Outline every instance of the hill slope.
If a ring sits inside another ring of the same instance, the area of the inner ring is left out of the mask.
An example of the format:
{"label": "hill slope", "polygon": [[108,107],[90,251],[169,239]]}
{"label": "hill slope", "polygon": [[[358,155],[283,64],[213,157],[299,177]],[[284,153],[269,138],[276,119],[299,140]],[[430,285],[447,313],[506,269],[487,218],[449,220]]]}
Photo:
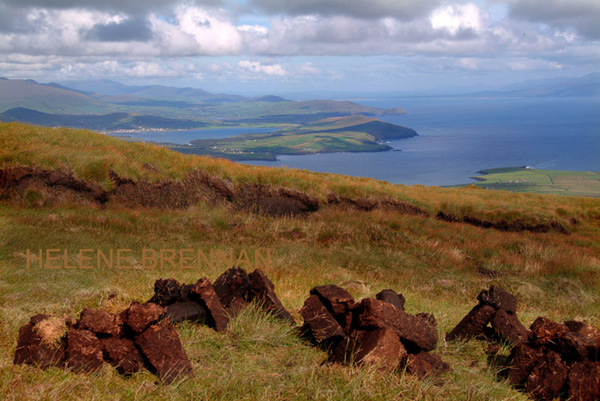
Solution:
{"label": "hill slope", "polygon": [[[192,399],[349,400],[402,399],[528,400],[525,396],[494,375],[500,370],[496,362],[509,353],[508,347],[501,345],[497,359],[486,355],[486,341],[440,341],[435,352],[453,367],[437,385],[402,372],[386,373],[373,369],[324,364],[328,354],[297,338],[294,329],[251,308],[234,319],[223,333],[188,322],[176,327],[194,370],[191,378],[168,385],[155,383],[155,376],[147,372],[121,377],[110,365],[91,375],[12,364],[18,330],[35,313],[76,318],[83,308],[96,307],[115,313],[133,302],[149,300],[156,279],[170,277],[189,284],[204,276],[213,280],[234,263],[248,270],[261,267],[273,281],[278,295],[300,325],[299,311],[313,286],[331,283],[345,287],[357,300],[389,287],[405,295],[407,311],[434,313],[440,339],[471,309],[480,290],[494,284],[518,296],[518,317],[528,327],[540,314],[556,320],[579,319],[600,327],[600,199],[510,193],[473,188],[451,189],[400,186],[374,180],[288,169],[244,166],[229,161],[180,154],[154,145],[125,142],[89,131],[44,128],[14,123],[0,123],[0,356],[0,396],[5,399],[39,399],[41,388],[48,398],[79,399],[99,398]],[[235,256],[217,258],[218,263],[185,269],[169,262],[142,270],[140,256],[143,249],[177,253],[181,250],[217,251]],[[271,201],[284,193],[316,198],[318,206],[297,216],[269,214],[266,209],[246,207],[248,202],[260,206],[260,199]],[[124,250],[122,268],[69,269],[80,263],[79,249]],[[58,248],[57,268],[39,267],[37,258],[27,259]],[[255,254],[269,251],[269,262],[256,266]],[[206,188],[195,198],[184,198],[191,188]]]}
{"label": "hill slope", "polygon": [[59,113],[70,113],[79,114],[93,112],[99,112],[112,110],[109,106],[103,102],[82,93],[64,88],[59,88],[49,85],[43,85],[31,80],[16,80],[0,79],[0,112],[14,108],[22,107],[31,108],[42,112]]}
{"label": "hill slope", "polygon": [[94,114],[73,115],[67,114],[51,114],[25,108],[15,108],[6,111],[0,114],[0,121],[10,122],[13,121],[25,122],[39,125],[55,127],[59,126],[64,127],[84,128],[105,131],[151,129],[187,129],[202,128],[209,124],[196,121],[168,118],[156,116],[142,115],[138,115],[122,112],[116,112],[102,115]]}
{"label": "hill slope", "polygon": [[[76,85],[78,89],[72,90],[60,84],[40,84],[34,81],[0,79],[0,112],[18,108],[25,108],[40,112],[48,113],[48,120],[35,120],[36,124],[55,125],[49,121],[64,118],[64,115],[71,115],[69,126],[107,130],[112,128],[84,125],[75,125],[78,117],[119,112],[175,119],[211,121],[213,125],[225,121],[230,125],[249,124],[261,125],[284,124],[303,124],[325,118],[362,114],[366,115],[401,114],[405,112],[398,108],[388,110],[366,106],[347,101],[317,100],[296,102],[273,96],[266,96],[249,99],[238,95],[213,94],[200,89],[162,86],[129,86],[110,81],[102,81],[91,84]],[[104,93],[94,93],[85,89],[103,90]],[[34,122],[29,120],[19,120],[25,122]]]}

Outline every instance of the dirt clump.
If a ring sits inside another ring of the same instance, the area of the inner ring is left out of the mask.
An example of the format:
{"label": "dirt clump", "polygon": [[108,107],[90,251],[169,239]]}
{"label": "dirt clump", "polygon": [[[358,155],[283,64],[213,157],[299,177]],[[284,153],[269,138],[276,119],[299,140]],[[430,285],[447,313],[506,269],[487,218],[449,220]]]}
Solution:
{"label": "dirt clump", "polygon": [[244,270],[238,267],[235,267],[228,270],[216,279],[213,285],[216,293],[225,309],[234,313],[242,309],[248,305],[250,299],[252,284],[248,275]]}
{"label": "dirt clump", "polygon": [[108,337],[100,339],[102,346],[104,360],[114,366],[118,372],[124,375],[129,375],[143,369],[144,365],[144,361],[139,351],[131,339],[123,337]]}
{"label": "dirt clump", "polygon": [[394,291],[390,289],[385,289],[376,294],[376,299],[389,303],[401,310],[404,310],[405,300],[404,296],[401,294],[399,294]]}
{"label": "dirt clump", "polygon": [[[301,331],[302,335],[312,343],[329,351],[329,362],[335,363],[369,365],[391,371],[412,366],[405,371],[419,375],[438,374],[448,370],[449,366],[436,356],[419,356],[437,348],[437,330],[435,326],[435,318],[430,314],[411,315],[404,311],[403,296],[390,290],[381,293],[380,297],[388,296],[391,302],[372,298],[366,298],[357,303],[349,293],[340,287],[331,284],[313,288],[300,311],[304,321]],[[421,359],[432,362],[430,364],[420,363]]]}
{"label": "dirt clump", "polygon": [[516,313],[517,307],[517,298],[508,292],[496,286],[492,285],[489,290],[482,290],[477,297],[479,303],[455,326],[453,330],[446,334],[446,339],[449,341],[457,339],[468,339],[472,338],[481,339],[491,339],[499,341],[505,341],[511,344],[517,344],[524,340],[528,336],[529,332],[521,323],[518,318]]}
{"label": "dirt clump", "polygon": [[137,334],[141,333],[150,326],[158,322],[162,317],[166,310],[162,307],[156,304],[149,302],[142,304],[136,302],[132,303],[128,309],[123,312],[122,317],[125,325],[133,332]]}
{"label": "dirt clump", "polygon": [[167,383],[171,382],[179,377],[184,377],[190,374],[192,370],[191,364],[184,350],[177,332],[168,320],[164,320],[156,324],[151,326],[135,337],[135,343],[148,362],[152,370],[158,375],[160,379]]}
{"label": "dirt clump", "polygon": [[[64,335],[67,330],[67,324],[65,320],[55,318],[41,314],[31,317],[29,322],[20,328],[17,343],[14,359],[14,364],[26,364],[35,365],[44,369],[54,366],[63,367],[66,359],[66,339]],[[52,321],[56,322],[49,327],[47,323]]]}
{"label": "dirt clump", "polygon": [[229,318],[212,284],[208,278],[200,278],[194,285],[191,290],[192,299],[201,304],[206,312],[206,320],[208,325],[218,331],[225,330],[229,322]]}
{"label": "dirt clump", "polygon": [[103,361],[103,349],[102,344],[94,332],[87,330],[78,329],[68,330],[67,337],[67,366],[77,372],[84,372],[88,373],[97,371],[101,369]]}
{"label": "dirt clump", "polygon": [[79,320],[76,325],[76,329],[88,330],[102,336],[121,336],[123,328],[123,323],[120,316],[97,309],[86,308],[82,310]]}

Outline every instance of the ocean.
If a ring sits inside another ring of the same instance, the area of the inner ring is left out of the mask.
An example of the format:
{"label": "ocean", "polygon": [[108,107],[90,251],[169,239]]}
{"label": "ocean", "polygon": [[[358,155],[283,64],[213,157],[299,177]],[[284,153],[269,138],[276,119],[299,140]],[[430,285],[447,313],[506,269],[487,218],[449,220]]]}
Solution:
{"label": "ocean", "polygon": [[[544,169],[584,171],[600,171],[600,98],[506,98],[502,99],[448,98],[363,97],[355,99],[358,103],[383,108],[401,107],[408,111],[406,115],[380,117],[386,121],[415,129],[420,136],[386,143],[396,151],[367,153],[336,153],[296,156],[279,156],[277,161],[248,161],[244,164],[294,168],[348,175],[370,177],[396,184],[438,186],[466,184],[474,181],[470,178],[483,169],[516,166],[527,166]],[[235,129],[139,133],[134,136],[148,141],[186,143],[194,139],[220,138],[247,133],[267,132],[271,130],[235,128]]]}
{"label": "ocean", "polygon": [[411,185],[415,184],[445,186],[475,182],[470,178],[483,169],[516,166],[527,166],[544,169],[583,171],[600,171],[600,98],[528,98],[486,99],[460,98],[389,98],[361,99],[360,104],[386,108],[401,107],[407,111],[406,115],[381,117],[382,120],[412,128],[418,132],[418,137],[388,142],[397,151],[369,153],[346,153],[293,156],[279,156],[277,161],[271,162],[257,161],[245,162],[252,165],[281,166],[356,176],[371,177],[393,183]]}

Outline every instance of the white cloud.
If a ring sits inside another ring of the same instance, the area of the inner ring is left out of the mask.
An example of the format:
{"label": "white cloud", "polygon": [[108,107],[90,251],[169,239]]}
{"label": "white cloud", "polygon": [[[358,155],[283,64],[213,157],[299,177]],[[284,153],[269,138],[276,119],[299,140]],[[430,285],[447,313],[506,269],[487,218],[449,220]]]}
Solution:
{"label": "white cloud", "polygon": [[[269,79],[293,82],[310,77],[324,80],[358,75],[377,77],[394,76],[396,67],[393,63],[381,68],[368,62],[383,55],[414,60],[420,57],[423,68],[439,71],[491,71],[500,67],[516,71],[547,70],[600,65],[599,41],[592,38],[596,29],[600,30],[600,2],[596,0],[425,0],[374,0],[366,6],[364,0],[249,0],[244,3],[247,14],[239,15],[239,3],[227,2],[229,10],[218,0],[177,0],[138,2],[120,6],[119,1],[73,0],[0,0],[0,76],[42,78],[65,74],[84,76],[171,77],[184,76],[221,81],[240,79],[265,81]],[[352,70],[359,56],[366,59],[360,72]],[[328,57],[330,64],[317,62]]]}
{"label": "white cloud", "polygon": [[185,5],[180,5],[175,9],[175,13],[178,29],[182,32],[191,36],[195,39],[195,43],[199,46],[199,53],[214,55],[230,54],[239,52],[241,47],[241,38],[236,28],[226,12],[219,10],[214,10]]}
{"label": "white cloud", "polygon": [[297,69],[297,73],[304,75],[317,75],[322,73],[322,72],[319,68],[315,67],[313,63],[311,62],[306,62],[298,67]]}
{"label": "white cloud", "polygon": [[472,30],[476,32],[481,32],[485,27],[487,18],[481,10],[472,2],[467,4],[448,4],[434,10],[430,15],[430,19],[432,27],[437,30],[443,29],[449,31],[452,35],[456,35],[460,30]]}
{"label": "white cloud", "polygon": [[278,76],[282,77],[287,75],[286,71],[280,64],[264,65],[259,62],[243,60],[238,63],[239,67],[250,72],[263,74],[271,76]]}

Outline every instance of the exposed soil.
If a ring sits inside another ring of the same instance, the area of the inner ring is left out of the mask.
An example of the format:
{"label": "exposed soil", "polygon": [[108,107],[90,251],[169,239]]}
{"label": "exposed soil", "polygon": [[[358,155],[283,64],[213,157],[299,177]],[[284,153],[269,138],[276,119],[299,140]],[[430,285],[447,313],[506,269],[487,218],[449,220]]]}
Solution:
{"label": "exposed soil", "polygon": [[[181,181],[167,180],[153,182],[120,177],[115,171],[109,171],[109,176],[113,184],[113,189],[107,192],[98,182],[81,180],[75,177],[72,171],[63,168],[52,170],[35,167],[10,167],[0,170],[0,199],[9,199],[30,206],[43,206],[66,203],[105,205],[111,204],[133,208],[140,207],[166,209],[183,209],[202,202],[230,205],[236,209],[272,216],[302,216],[319,210],[322,205],[318,199],[303,192],[294,189],[269,185],[247,184],[236,186],[228,180],[212,176],[201,170],[193,170]],[[360,197],[353,199],[340,196],[330,191],[327,195],[327,206],[360,211],[387,210],[401,214],[429,217],[429,212],[416,205],[398,201],[389,197]],[[439,220],[464,223],[485,228],[492,228],[503,231],[517,232],[528,231],[538,233],[553,231],[568,234],[567,228],[554,220],[545,223],[531,224],[519,219],[509,222],[502,219],[496,222],[487,221],[473,216],[458,216],[440,211],[435,217]],[[155,168],[149,165],[145,168]]]}
{"label": "exposed soil", "polygon": [[400,202],[388,197],[379,198],[377,197],[361,197],[354,199],[339,196],[333,192],[329,192],[327,195],[327,202],[331,205],[338,205],[339,207],[364,211],[370,211],[376,209],[391,210],[403,214],[429,216],[429,213],[425,210],[417,206],[408,203]]}
{"label": "exposed soil", "polygon": [[264,185],[243,185],[236,188],[230,181],[209,175],[201,170],[194,170],[182,181],[165,180],[158,182],[152,182],[120,177],[115,171],[109,171],[109,176],[114,185],[113,190],[105,191],[98,182],[80,180],[74,177],[73,172],[65,169],[47,170],[35,167],[12,167],[0,170],[0,198],[8,198],[31,205],[42,206],[67,202],[102,205],[108,203],[116,204],[127,207],[143,207],[165,209],[181,209],[189,207],[200,202],[212,202],[230,204],[236,208],[247,210],[267,215],[287,215],[298,216],[318,210],[320,205],[317,199],[302,192],[287,188],[280,188]]}
{"label": "exposed soil", "polygon": [[143,180],[136,181],[118,176],[112,169],[108,174],[115,186],[108,196],[111,202],[130,207],[146,207],[166,209],[183,209],[203,201],[230,201],[234,198],[233,186],[230,182],[213,177],[199,170],[194,170],[182,181],[163,181],[155,183]]}
{"label": "exposed soil", "polygon": [[98,183],[81,180],[74,177],[72,171],[64,169],[46,170],[36,167],[11,167],[0,170],[0,198],[8,197],[39,206],[58,203],[73,202],[87,204],[104,204],[108,199],[108,195]]}
{"label": "exposed soil", "polygon": [[559,232],[564,234],[568,234],[568,230],[557,221],[553,220],[547,223],[533,224],[527,223],[520,219],[511,222],[501,219],[496,222],[487,221],[473,216],[465,216],[459,217],[452,214],[439,211],[436,216],[437,219],[449,222],[460,222],[483,228],[493,228],[501,231],[516,232],[530,231],[536,233],[545,233],[551,231]]}

